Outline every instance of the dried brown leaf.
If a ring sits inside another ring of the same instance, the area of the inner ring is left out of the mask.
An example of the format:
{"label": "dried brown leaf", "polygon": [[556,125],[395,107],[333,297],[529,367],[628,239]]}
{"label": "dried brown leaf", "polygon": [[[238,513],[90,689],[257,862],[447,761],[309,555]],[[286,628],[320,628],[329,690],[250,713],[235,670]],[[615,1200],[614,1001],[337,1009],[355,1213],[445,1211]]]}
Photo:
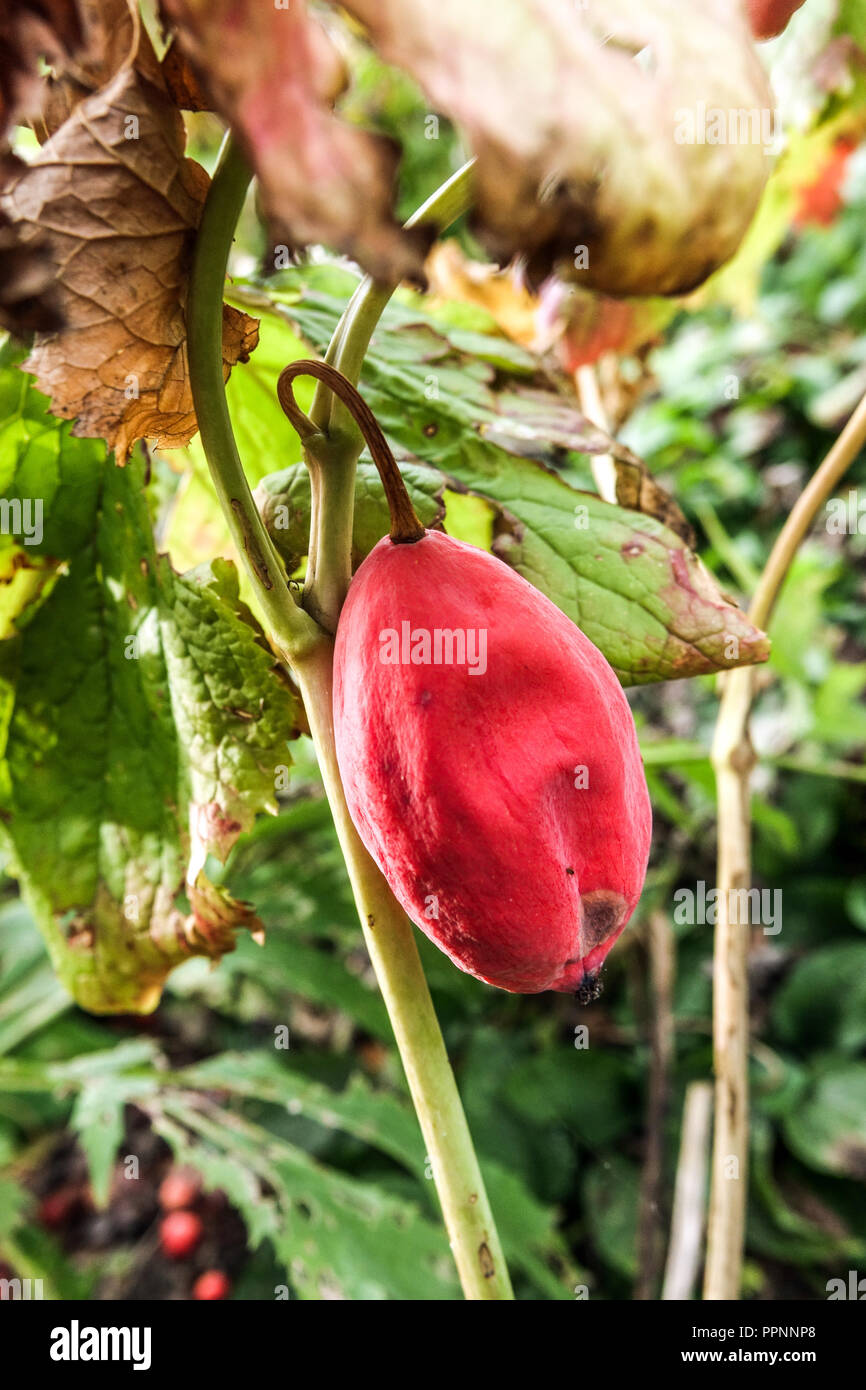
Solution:
{"label": "dried brown leaf", "polygon": [[[44,239],[37,240],[34,244],[22,245],[16,229],[5,215],[0,211],[0,326],[18,338],[25,338],[36,332],[55,332],[62,324],[52,266],[45,253]],[[10,153],[0,153],[0,187],[8,183],[24,169],[23,162]]]}
{"label": "dried brown leaf", "polygon": [[174,24],[179,41],[193,63],[214,108],[230,121],[245,147],[259,181],[262,205],[277,238],[290,247],[322,242],[352,255],[374,276],[396,280],[419,277],[429,235],[421,231],[403,233],[393,214],[393,184],[399,153],[391,142],[350,125],[333,114],[332,104],[345,82],[344,66],[324,30],[310,18],[303,0],[279,6],[259,0],[163,0],[163,11]]}
{"label": "dried brown leaf", "polygon": [[[76,419],[76,434],[105,438],[122,464],[137,438],[153,438],[163,449],[185,445],[197,430],[188,375],[185,310],[191,248],[208,184],[206,172],[183,155],[185,135],[181,116],[163,88],[133,66],[124,66],[105,89],[87,96],[10,186],[2,206],[18,228],[21,242],[46,237],[65,323],[62,332],[38,335],[26,367],[36,375],[40,389],[51,397],[54,414]],[[226,376],[234,362],[246,359],[258,339],[255,320],[225,307],[223,352]]]}
{"label": "dried brown leaf", "polygon": [[6,4],[0,18],[0,130],[5,132],[14,121],[37,107],[42,83],[39,64],[41,59],[61,63],[80,45],[82,34],[79,6],[74,0],[17,0],[16,4]]}
{"label": "dried brown leaf", "polygon": [[684,541],[691,550],[696,549],[696,539],[693,529],[674,498],[658,483],[642,460],[633,455],[627,457],[621,454],[613,457],[616,482],[616,500],[619,505],[651,516],[662,522]]}
{"label": "dried brown leaf", "polygon": [[501,270],[490,264],[471,260],[462,250],[457,239],[446,239],[434,246],[428,256],[425,268],[430,291],[433,295],[446,301],[450,300],[473,304],[485,310],[511,340],[531,350],[539,348],[539,299],[526,287],[513,265]]}
{"label": "dried brown leaf", "polygon": [[211,104],[188,59],[176,39],[172,39],[161,63],[162,75],[169,92],[178,107],[182,110],[198,112],[211,110]]}
{"label": "dried brown leaf", "polygon": [[160,83],[160,65],[140,18],[136,0],[79,0],[83,30],[83,42],[71,55],[53,63],[53,74],[45,81],[40,108],[31,121],[42,144],[57,130],[86,96],[107,86],[122,67],[133,65],[153,82]]}

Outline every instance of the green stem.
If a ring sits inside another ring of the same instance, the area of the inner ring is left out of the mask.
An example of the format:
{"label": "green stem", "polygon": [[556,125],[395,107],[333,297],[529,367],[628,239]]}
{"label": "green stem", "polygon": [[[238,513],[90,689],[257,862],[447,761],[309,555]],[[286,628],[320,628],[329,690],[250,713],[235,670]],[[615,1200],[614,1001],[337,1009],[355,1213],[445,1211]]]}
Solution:
{"label": "green stem", "polygon": [[[367,275],[358,286],[338,324],[326,355],[326,361],[337,368],[353,385],[357,385],[373,332],[397,286],[393,283],[377,282]],[[442,232],[470,209],[472,203],[474,159],[465,164],[427,199],[406,222],[406,227],[431,226]],[[313,422],[330,433],[335,426],[351,431],[354,423],[325,385],[320,385],[316,391],[310,413]]]}
{"label": "green stem", "polygon": [[360,840],[348,810],[337,765],[332,714],[332,651],[321,651],[296,670],[340,844],[345,859],[367,947],[390,1018],[424,1140],[459,1276],[467,1300],[493,1301],[513,1298],[507,1267],[470,1134],[410,924]]}
{"label": "green stem", "polygon": [[227,139],[208,195],[196,242],[189,293],[187,319],[189,369],[195,409],[211,477],[233,539],[253,583],[270,636],[283,659],[294,659],[314,646],[320,635],[314,622],[293,600],[279,559],[257,509],[238,454],[226,400],[222,348],[223,295],[231,241],[252,175],[238,147]]}
{"label": "green stem", "polygon": [[[351,414],[323,381],[317,386],[309,416],[326,441],[324,449],[308,447],[306,457],[311,476],[311,530],[304,604],[319,624],[332,633],[351,578],[351,546],[356,464],[364,442]],[[337,326],[325,359],[327,364],[336,368],[351,384],[357,386],[373,333],[397,285],[375,281],[368,276],[360,283]],[[431,225],[442,231],[471,207],[474,162],[470,161],[441,186],[411,217],[405,226]]]}
{"label": "green stem", "polygon": [[[468,1299],[489,1301],[513,1298],[508,1272],[458,1092],[409,923],[357,835],[348,810],[337,765],[332,714],[333,646],[327,635],[294,604],[254,505],[238,455],[225,400],[221,356],[221,306],[229,248],[249,177],[239,153],[227,142],[206,203],[196,248],[189,308],[189,353],[194,398],[211,475],[228,522],[245,560],[267,624],[300,688],[341,848],[345,859],[366,943],[389,1015],[423,1135],[461,1283]],[[348,573],[354,488],[354,461],[360,448],[354,430],[319,432],[321,420],[311,432],[301,423],[317,483],[324,485],[335,462],[344,470],[343,486],[319,492],[320,541],[330,556],[332,533],[347,552],[341,562]],[[348,321],[344,341],[353,353],[361,339]],[[349,440],[355,454],[349,470]]]}

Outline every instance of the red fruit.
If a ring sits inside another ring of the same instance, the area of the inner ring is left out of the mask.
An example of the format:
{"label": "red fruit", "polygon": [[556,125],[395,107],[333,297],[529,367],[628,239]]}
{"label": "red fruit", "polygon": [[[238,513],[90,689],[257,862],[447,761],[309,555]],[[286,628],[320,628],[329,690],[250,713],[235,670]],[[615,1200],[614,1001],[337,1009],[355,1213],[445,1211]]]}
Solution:
{"label": "red fruit", "polygon": [[187,1211],[175,1211],[163,1218],[160,1227],[160,1239],[163,1251],[169,1258],[183,1259],[192,1254],[200,1242],[203,1231],[201,1220],[195,1213]]}
{"label": "red fruit", "polygon": [[231,1284],[226,1274],[219,1270],[208,1270],[200,1275],[196,1280],[193,1286],[192,1293],[193,1299],[205,1301],[214,1301],[228,1298],[231,1288]]}
{"label": "red fruit", "polygon": [[[357,571],[340,618],[336,640],[334,710],[337,755],[350,812],[362,840],[412,920],[464,970],[511,992],[572,991],[595,974],[634,910],[643,885],[650,843],[651,813],[633,719],[619,682],[602,654],[556,606],[497,558],[445,535],[431,531],[412,544],[381,540]],[[435,664],[435,631],[460,630],[476,664]],[[407,639],[409,632],[430,634],[432,663],[414,664],[412,652],[424,657],[424,638]]]}
{"label": "red fruit", "polygon": [[179,1210],[193,1205],[197,1199],[200,1191],[200,1178],[193,1170],[183,1169],[173,1169],[166,1177],[160,1185],[158,1196],[159,1203],[163,1210],[168,1211]]}
{"label": "red fruit", "polygon": [[597,971],[634,909],[642,889],[650,845],[651,812],[633,719],[620,685],[603,655],[554,604],[493,555],[421,526],[381,430],[354,388],[328,364],[300,361],[283,370],[277,387],[288,418],[305,429],[290,386],[295,375],[310,374],[326,382],[358,420],[382,479],[391,512],[391,534],[372,549],[351,582],[336,634],[333,707],[337,756],[349,810],[358,833],[408,915],[462,969],[506,990],[531,993],[554,988],[592,998]]}

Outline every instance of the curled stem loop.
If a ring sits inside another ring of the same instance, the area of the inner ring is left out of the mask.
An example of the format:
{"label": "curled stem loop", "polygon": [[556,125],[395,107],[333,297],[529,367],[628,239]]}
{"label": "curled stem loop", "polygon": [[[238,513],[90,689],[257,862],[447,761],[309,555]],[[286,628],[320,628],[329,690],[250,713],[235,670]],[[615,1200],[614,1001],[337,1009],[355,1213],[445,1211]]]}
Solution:
{"label": "curled stem loop", "polygon": [[328,363],[312,359],[302,359],[289,364],[280,375],[276,389],[280,405],[307,449],[315,456],[315,440],[324,438],[323,434],[297,404],[292,384],[296,377],[306,375],[313,377],[327,386],[348,410],[363,436],[380,476],[388,503],[391,519],[390,540],[395,543],[413,543],[424,537],[425,530],[414,509],[403,479],[392,452],[373,413],[353,384],[339,371]]}

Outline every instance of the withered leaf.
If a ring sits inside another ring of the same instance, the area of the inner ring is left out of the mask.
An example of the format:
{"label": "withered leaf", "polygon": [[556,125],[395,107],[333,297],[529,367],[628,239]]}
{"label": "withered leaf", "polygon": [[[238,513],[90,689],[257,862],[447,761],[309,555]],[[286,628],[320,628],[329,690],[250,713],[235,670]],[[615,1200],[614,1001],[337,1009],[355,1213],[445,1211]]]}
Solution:
{"label": "withered leaf", "polygon": [[[5,143],[10,125],[37,109],[43,84],[39,68],[41,58],[60,63],[83,41],[78,5],[71,0],[21,0],[16,6],[6,5],[0,15],[0,189],[24,167]],[[20,339],[36,331],[55,331],[63,322],[50,268],[46,262],[44,241],[40,238],[24,247],[7,216],[0,212],[0,326]]]}
{"label": "withered leaf", "polygon": [[[45,253],[44,238],[25,246],[21,244],[16,229],[0,210],[0,326],[17,338],[27,337],[34,332],[55,332],[62,324],[52,266]],[[0,154],[0,187],[15,177],[26,166],[10,152]]]}
{"label": "withered leaf", "polygon": [[5,131],[13,121],[36,107],[42,83],[39,67],[40,59],[61,63],[80,44],[82,37],[81,18],[76,0],[17,0],[14,4],[5,4],[0,19],[0,129]]}
{"label": "withered leaf", "polygon": [[[185,157],[183,120],[160,82],[153,82],[135,66],[125,65],[106,88],[84,98],[29,165],[12,181],[1,206],[18,227],[21,243],[45,236],[57,281],[58,299],[66,326],[58,333],[38,335],[27,364],[59,416],[76,419],[75,434],[104,438],[122,464],[137,438],[148,437],[164,448],[185,445],[197,430],[188,375],[185,308],[192,244],[209,181],[204,169]],[[257,324],[244,313],[225,307],[223,352],[226,377],[236,360],[245,360],[257,342]]]}
{"label": "withered leaf", "polygon": [[163,7],[216,110],[228,120],[243,143],[259,181],[262,205],[276,236],[289,247],[321,242],[352,255],[376,277],[392,280],[419,276],[429,235],[421,230],[402,232],[393,214],[393,184],[399,153],[391,142],[352,126],[335,115],[331,105],[346,81],[342,62],[324,30],[309,16],[304,0],[278,5],[258,0],[163,0]]}
{"label": "withered leaf", "polygon": [[211,105],[186,55],[177,41],[173,38],[161,62],[161,70],[166,86],[176,105],[182,110],[197,112],[211,110]]}
{"label": "withered leaf", "polygon": [[674,498],[660,485],[650,472],[645,462],[629,452],[629,456],[618,454],[613,459],[616,483],[616,501],[621,506],[653,517],[660,521],[682,539],[691,550],[696,550],[696,539],[693,529]]}
{"label": "withered leaf", "polygon": [[34,114],[33,126],[41,143],[59,128],[82,99],[106,86],[122,67],[133,64],[154,82],[159,82],[160,65],[141,20],[136,0],[79,0],[84,40],[71,54],[53,61],[53,74],[45,81],[40,110]]}
{"label": "withered leaf", "polygon": [[[765,133],[772,114],[772,99],[741,6],[726,0],[691,0],[686,17],[678,0],[609,0],[594,6],[547,0],[342,0],[342,7],[362,22],[383,59],[405,69],[420,83],[432,106],[458,122],[476,158],[476,227],[490,253],[502,263],[523,252],[533,284],[558,263],[581,284],[616,295],[672,294],[692,289],[735,252],[750,221],[771,168]],[[744,114],[748,126],[715,143],[700,124],[718,112],[724,120]]]}

